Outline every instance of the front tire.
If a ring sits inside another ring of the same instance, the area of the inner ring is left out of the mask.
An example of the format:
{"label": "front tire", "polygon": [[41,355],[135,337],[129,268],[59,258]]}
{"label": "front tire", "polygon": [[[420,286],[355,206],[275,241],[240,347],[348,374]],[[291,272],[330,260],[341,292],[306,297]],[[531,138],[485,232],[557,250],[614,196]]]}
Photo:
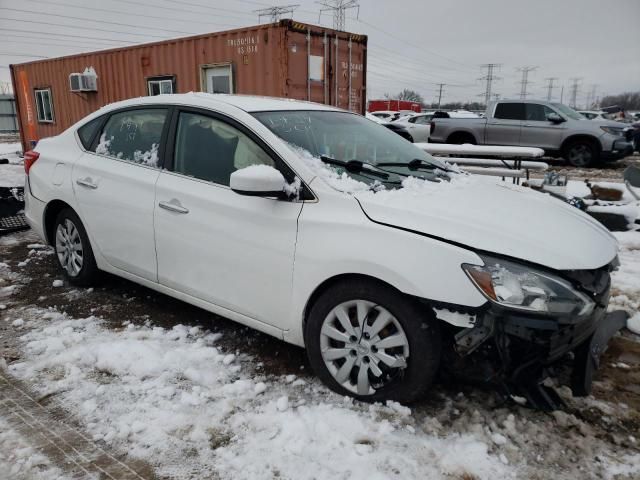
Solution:
{"label": "front tire", "polygon": [[89,286],[95,283],[99,276],[99,272],[86,231],[78,215],[71,208],[64,208],[57,216],[54,227],[54,246],[56,253],[56,257],[65,277],[69,283],[79,286]]}
{"label": "front tire", "polygon": [[574,167],[583,168],[594,166],[599,161],[599,152],[597,147],[592,142],[585,140],[574,140],[565,146],[563,158]]}
{"label": "front tire", "polygon": [[423,396],[431,384],[439,365],[441,350],[441,338],[437,322],[428,310],[420,308],[415,302],[392,288],[374,281],[357,280],[334,285],[321,294],[310,310],[305,331],[305,342],[310,363],[319,378],[335,392],[366,401],[381,401],[394,400],[406,403],[412,402]]}

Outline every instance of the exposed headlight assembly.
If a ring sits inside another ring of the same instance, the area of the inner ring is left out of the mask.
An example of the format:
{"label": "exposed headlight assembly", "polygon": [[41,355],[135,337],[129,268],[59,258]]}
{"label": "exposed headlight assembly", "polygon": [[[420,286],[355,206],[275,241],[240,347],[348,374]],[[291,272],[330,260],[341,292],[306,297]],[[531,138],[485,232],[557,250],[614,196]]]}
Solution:
{"label": "exposed headlight assembly", "polygon": [[623,136],[624,134],[624,128],[614,127],[604,126],[599,127],[605,132],[612,135],[617,136]]}
{"label": "exposed headlight assembly", "polygon": [[488,299],[502,306],[537,313],[581,316],[591,314],[596,304],[586,295],[576,290],[569,282],[545,272],[512,262],[485,256],[482,256],[485,266],[463,264],[462,267],[475,285]]}

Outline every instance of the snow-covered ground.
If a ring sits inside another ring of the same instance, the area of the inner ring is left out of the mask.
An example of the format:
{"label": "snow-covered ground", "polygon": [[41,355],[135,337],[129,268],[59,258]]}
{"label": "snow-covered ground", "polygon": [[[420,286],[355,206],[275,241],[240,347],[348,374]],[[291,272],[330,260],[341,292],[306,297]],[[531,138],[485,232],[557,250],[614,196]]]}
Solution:
{"label": "snow-covered ground", "polygon": [[0,187],[8,187],[23,186],[25,175],[22,159],[18,154],[22,152],[22,147],[20,143],[0,143],[0,158],[6,158],[9,160],[9,164],[0,164]]}
{"label": "snow-covered ground", "polygon": [[[240,348],[230,348],[216,328],[180,324],[157,326],[153,316],[142,322],[125,316],[117,320],[95,316],[76,318],[60,312],[67,307],[44,308],[20,300],[29,284],[24,272],[33,265],[51,260],[50,251],[37,244],[30,233],[4,237],[0,245],[23,246],[30,262],[19,267],[16,260],[0,263],[0,334],[15,337],[20,358],[8,363],[7,373],[32,384],[38,392],[73,415],[96,443],[153,464],[159,475],[174,478],[266,479],[415,479],[590,478],[623,479],[640,478],[639,409],[617,398],[604,379],[597,384],[597,396],[573,400],[565,387],[560,390],[573,409],[549,415],[495,402],[491,395],[477,395],[472,388],[459,393],[436,389],[428,401],[410,408],[395,403],[368,405],[335,395],[304,370],[288,375],[272,374],[259,355]],[[621,269],[615,273],[612,306],[638,314],[640,307],[640,234],[636,233],[616,234],[621,241]],[[22,465],[23,478],[46,478],[47,466],[31,469],[30,464],[43,462],[34,451],[22,448],[17,437],[4,428],[0,411],[0,464]],[[97,294],[93,290],[55,288],[74,301]],[[622,362],[614,370],[638,379],[637,370]],[[628,333],[624,345],[636,345],[640,338]]]}

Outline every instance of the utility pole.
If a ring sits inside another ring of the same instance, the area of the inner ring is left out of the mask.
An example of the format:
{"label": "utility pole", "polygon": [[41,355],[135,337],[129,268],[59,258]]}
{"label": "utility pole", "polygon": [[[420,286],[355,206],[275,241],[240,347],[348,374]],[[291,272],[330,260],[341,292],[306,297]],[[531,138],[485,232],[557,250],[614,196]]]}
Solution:
{"label": "utility pole", "polygon": [[528,80],[529,73],[536,70],[539,67],[535,66],[522,66],[516,70],[522,72],[522,78],[520,82],[521,87],[520,94],[520,99],[526,99],[527,95],[528,95],[527,90],[528,85],[533,82]]}
{"label": "utility pole", "polygon": [[564,89],[564,85],[562,85],[561,90],[560,102],[562,105],[563,101]]}
{"label": "utility pole", "polygon": [[553,96],[553,94],[554,82],[559,79],[556,77],[547,77],[545,80],[548,82],[547,87],[547,101],[551,101]]}
{"label": "utility pole", "polygon": [[572,83],[571,82],[570,93],[570,102],[569,106],[575,109],[576,108],[577,96],[579,88],[579,83],[580,83],[582,79],[577,77],[575,77],[570,79]]}
{"label": "utility pole", "polygon": [[491,99],[492,91],[492,83],[500,78],[495,75],[495,71],[502,65],[491,63],[482,65],[481,64],[481,68],[486,69],[486,75],[478,79],[486,82],[485,92],[479,95],[485,99],[485,105],[487,105]]}
{"label": "utility pole", "polygon": [[270,21],[274,23],[279,21],[282,15],[288,14],[292,15],[295,9],[301,5],[298,4],[293,4],[289,5],[275,6],[256,10],[253,12],[258,14],[259,22],[260,23],[262,17],[270,17]]}
{"label": "utility pole", "polygon": [[442,96],[443,94],[443,87],[447,85],[443,83],[438,83],[440,84],[435,84],[439,86],[438,105],[438,109],[440,109]]}
{"label": "utility pole", "polygon": [[325,0],[317,2],[325,8],[321,8],[319,15],[319,23],[322,12],[329,11],[333,12],[333,23],[334,29],[341,31],[345,31],[345,25],[346,11],[350,9],[357,9],[357,18],[359,15],[359,5],[357,0]]}

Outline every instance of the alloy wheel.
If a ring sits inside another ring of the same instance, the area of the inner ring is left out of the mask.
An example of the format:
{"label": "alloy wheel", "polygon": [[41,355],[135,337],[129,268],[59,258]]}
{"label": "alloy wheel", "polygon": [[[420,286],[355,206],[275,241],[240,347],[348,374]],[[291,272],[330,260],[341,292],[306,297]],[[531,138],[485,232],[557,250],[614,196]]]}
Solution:
{"label": "alloy wheel", "polygon": [[343,388],[362,396],[371,395],[400,376],[407,367],[407,360],[409,356],[409,342],[401,325],[391,313],[379,305],[365,300],[353,300],[339,304],[329,312],[322,324],[320,339],[321,353],[324,363],[333,377]]}
{"label": "alloy wheel", "polygon": [[57,257],[61,265],[70,277],[76,277],[81,271],[83,264],[83,247],[81,238],[78,230],[76,226],[71,220],[67,218],[57,226],[55,240]]}
{"label": "alloy wheel", "polygon": [[582,144],[578,144],[574,146],[569,150],[568,160],[571,164],[575,166],[582,167],[589,165],[592,159],[592,152],[589,146]]}

